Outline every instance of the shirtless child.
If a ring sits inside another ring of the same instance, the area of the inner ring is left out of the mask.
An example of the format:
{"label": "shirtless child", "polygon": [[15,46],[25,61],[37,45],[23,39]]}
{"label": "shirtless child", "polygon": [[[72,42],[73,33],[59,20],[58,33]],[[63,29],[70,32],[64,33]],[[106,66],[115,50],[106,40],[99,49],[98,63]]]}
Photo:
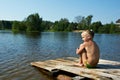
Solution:
{"label": "shirtless child", "polygon": [[76,54],[80,55],[80,59],[78,64],[76,65],[82,66],[86,66],[84,67],[91,68],[96,67],[99,61],[99,56],[100,58],[99,52],[99,48],[97,44],[93,41],[94,36],[94,32],[89,30],[86,30],[82,32],[81,35],[83,42],[84,43],[80,44],[80,47],[76,49]]}

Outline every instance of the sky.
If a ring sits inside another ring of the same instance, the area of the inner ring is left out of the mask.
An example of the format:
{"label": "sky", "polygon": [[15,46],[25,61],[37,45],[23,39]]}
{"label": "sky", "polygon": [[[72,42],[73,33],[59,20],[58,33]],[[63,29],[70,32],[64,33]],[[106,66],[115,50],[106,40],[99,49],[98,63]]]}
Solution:
{"label": "sky", "polygon": [[58,21],[62,18],[67,18],[70,22],[74,22],[75,21],[75,17],[80,16],[86,17],[90,15],[93,15],[92,22],[95,22],[100,21],[104,24],[105,24],[113,22],[115,23],[119,18],[120,20],[120,0],[0,0],[0,20],[8,20],[10,21],[15,20],[22,21],[26,18],[31,14],[33,14],[38,13],[40,17],[44,20],[50,21],[55,22],[53,21]]}

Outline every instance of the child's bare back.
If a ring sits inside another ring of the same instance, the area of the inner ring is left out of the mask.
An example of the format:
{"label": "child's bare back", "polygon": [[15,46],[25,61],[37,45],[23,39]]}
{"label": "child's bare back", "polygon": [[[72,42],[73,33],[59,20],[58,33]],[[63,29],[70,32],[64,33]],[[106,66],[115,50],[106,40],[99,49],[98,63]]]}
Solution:
{"label": "child's bare back", "polygon": [[85,48],[87,56],[87,62],[92,66],[96,66],[99,60],[99,49],[97,45],[94,41],[88,41],[90,42],[86,42],[85,45],[86,45]]}

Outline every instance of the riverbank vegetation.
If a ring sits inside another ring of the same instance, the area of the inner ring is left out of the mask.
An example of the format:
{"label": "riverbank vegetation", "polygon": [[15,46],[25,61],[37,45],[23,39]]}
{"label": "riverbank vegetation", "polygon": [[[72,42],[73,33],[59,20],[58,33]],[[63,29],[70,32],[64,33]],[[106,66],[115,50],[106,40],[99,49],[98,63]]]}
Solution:
{"label": "riverbank vegetation", "polygon": [[70,21],[66,18],[62,18],[59,20],[54,22],[48,21],[43,20],[39,15],[38,13],[34,13],[36,14],[32,14],[30,15],[22,21],[10,21],[0,20],[0,30],[3,30],[8,29],[13,30],[11,31],[15,33],[22,32],[35,32],[50,31],[71,31],[80,30],[91,29],[96,33],[120,33],[120,25],[118,25],[115,23],[111,22],[107,24],[102,24],[101,21],[93,22],[92,21],[93,15],[88,15],[87,17],[81,16],[77,16],[75,17],[75,21],[73,22],[68,22]]}

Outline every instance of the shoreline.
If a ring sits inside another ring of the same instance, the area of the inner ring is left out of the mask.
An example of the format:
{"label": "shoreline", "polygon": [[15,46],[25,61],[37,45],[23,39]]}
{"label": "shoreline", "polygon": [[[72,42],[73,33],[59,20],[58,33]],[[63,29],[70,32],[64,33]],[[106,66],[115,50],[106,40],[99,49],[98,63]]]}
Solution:
{"label": "shoreline", "polygon": [[85,30],[75,30],[72,32],[83,32]]}

